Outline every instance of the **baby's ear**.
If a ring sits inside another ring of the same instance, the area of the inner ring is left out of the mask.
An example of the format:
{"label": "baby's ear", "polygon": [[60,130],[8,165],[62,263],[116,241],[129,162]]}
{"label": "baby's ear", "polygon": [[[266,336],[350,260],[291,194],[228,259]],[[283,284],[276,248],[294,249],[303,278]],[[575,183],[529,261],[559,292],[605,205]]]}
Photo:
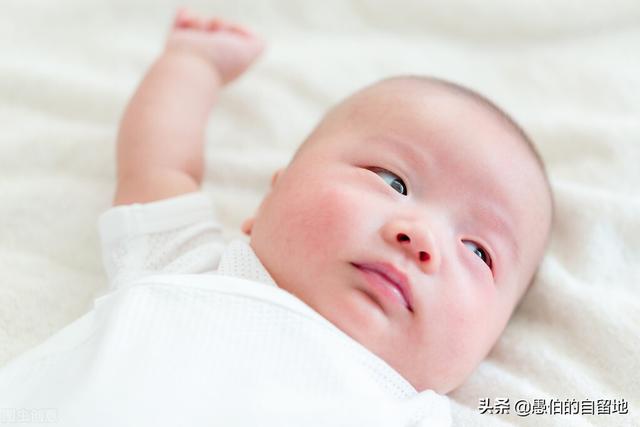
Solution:
{"label": "baby's ear", "polygon": [[272,178],[271,183],[271,187],[273,187],[284,171],[284,168],[279,168],[281,169],[276,170],[273,175]]}
{"label": "baby's ear", "polygon": [[241,227],[242,232],[246,235],[250,237],[252,229],[254,222],[254,217],[250,217],[244,221]]}

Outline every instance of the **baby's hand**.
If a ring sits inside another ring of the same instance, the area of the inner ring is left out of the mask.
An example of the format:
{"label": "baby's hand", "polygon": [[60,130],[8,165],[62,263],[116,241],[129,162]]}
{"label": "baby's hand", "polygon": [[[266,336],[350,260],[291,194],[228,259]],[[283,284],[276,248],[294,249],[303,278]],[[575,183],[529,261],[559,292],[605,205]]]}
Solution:
{"label": "baby's hand", "polygon": [[239,26],[217,18],[205,19],[190,14],[185,7],[177,11],[174,22],[166,43],[165,52],[191,52],[200,55],[211,63],[218,72],[223,84],[230,82],[243,73],[259,55],[264,47],[264,42],[246,29]]}

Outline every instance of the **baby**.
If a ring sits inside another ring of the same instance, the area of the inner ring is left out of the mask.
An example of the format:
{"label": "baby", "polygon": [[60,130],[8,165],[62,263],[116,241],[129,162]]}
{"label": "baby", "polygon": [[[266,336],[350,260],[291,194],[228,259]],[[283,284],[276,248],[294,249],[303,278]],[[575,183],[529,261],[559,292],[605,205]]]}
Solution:
{"label": "baby", "polygon": [[431,78],[399,77],[383,80],[352,95],[331,110],[302,145],[287,167],[275,172],[270,193],[263,200],[254,218],[247,219],[242,230],[251,237],[250,245],[279,286],[297,296],[353,338],[389,363],[418,390],[430,389],[446,394],[460,385],[492,348],[533,278],[545,250],[551,228],[552,196],[543,165],[524,132],[494,105],[477,94],[453,84]]}
{"label": "baby", "polygon": [[[385,79],[362,89],[330,110],[300,147],[288,165],[274,173],[270,189],[252,218],[246,219],[241,230],[250,237],[249,246],[276,286],[292,295],[384,362],[417,390],[445,394],[459,387],[491,350],[536,273],[549,238],[552,216],[552,197],[543,164],[522,129],[492,103],[468,89],[435,78],[404,76]],[[220,89],[241,75],[261,53],[265,43],[245,28],[217,19],[203,19],[182,9],[177,14],[164,51],[140,84],[123,117],[118,138],[118,182],[113,206],[124,209],[150,203],[163,203],[198,192],[204,175],[203,149],[206,121]],[[147,228],[160,227],[161,220]]]}
{"label": "baby", "polygon": [[430,78],[400,77],[387,79],[361,90],[332,109],[300,148],[288,166],[274,175],[270,193],[265,197],[255,217],[246,221],[242,230],[251,236],[252,247],[280,287],[294,294],[341,329],[390,364],[419,390],[430,389],[446,394],[460,385],[492,348],[530,284],[545,250],[551,223],[552,201],[544,167],[521,129],[485,99],[452,84]]}

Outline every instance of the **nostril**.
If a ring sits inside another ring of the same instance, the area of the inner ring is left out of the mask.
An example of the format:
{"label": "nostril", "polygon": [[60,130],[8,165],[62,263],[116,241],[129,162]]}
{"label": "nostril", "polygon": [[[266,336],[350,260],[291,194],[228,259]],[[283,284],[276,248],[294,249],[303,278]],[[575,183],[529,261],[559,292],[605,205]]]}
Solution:
{"label": "nostril", "polygon": [[397,235],[397,240],[401,242],[404,241],[410,241],[410,238],[406,235],[402,233],[401,233]]}
{"label": "nostril", "polygon": [[430,254],[426,252],[422,251],[421,251],[419,255],[421,261],[428,261],[430,258]]}

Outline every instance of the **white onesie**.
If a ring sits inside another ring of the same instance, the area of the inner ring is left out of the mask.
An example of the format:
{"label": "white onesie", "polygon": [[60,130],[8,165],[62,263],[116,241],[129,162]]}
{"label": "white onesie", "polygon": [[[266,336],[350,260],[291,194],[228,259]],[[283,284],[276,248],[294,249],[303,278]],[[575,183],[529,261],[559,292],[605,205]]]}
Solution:
{"label": "white onesie", "polygon": [[95,300],[93,309],[45,341],[0,369],[0,408],[14,408],[14,419],[0,420],[7,424],[42,425],[42,413],[58,426],[347,426],[449,426],[451,422],[448,398],[430,390],[419,393],[391,367],[294,296],[278,287],[246,241],[238,239],[225,245],[212,201],[201,191],[150,203],[112,207],[98,218],[105,268],[109,281],[109,291]]}

